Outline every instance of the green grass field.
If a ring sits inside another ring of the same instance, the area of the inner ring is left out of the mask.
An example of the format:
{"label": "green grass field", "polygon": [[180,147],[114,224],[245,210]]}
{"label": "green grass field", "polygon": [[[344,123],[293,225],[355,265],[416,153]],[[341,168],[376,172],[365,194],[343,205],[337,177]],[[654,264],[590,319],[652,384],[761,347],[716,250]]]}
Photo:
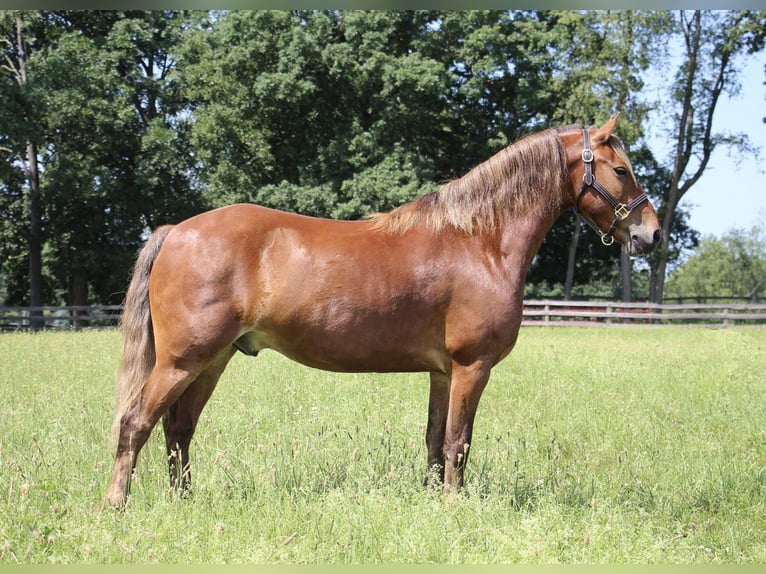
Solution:
{"label": "green grass field", "polygon": [[129,507],[123,514],[103,505],[112,459],[108,436],[112,418],[112,390],[121,344],[118,331],[0,335],[0,563],[253,563],[424,563],[766,563],[766,329],[639,328],[524,328],[514,353],[496,368],[480,404],[464,495],[447,500],[423,487],[427,375],[337,375],[304,368],[270,352],[255,359],[235,357],[202,417],[192,449],[194,491],[187,500],[169,492],[163,442],[159,427],[142,453]]}

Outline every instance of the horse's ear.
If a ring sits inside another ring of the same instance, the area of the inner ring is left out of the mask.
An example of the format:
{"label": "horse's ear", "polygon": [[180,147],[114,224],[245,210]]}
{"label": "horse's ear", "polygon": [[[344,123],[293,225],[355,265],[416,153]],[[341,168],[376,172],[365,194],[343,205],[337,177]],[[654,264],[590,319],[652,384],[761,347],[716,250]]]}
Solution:
{"label": "horse's ear", "polygon": [[618,112],[609,120],[602,126],[597,130],[593,137],[594,143],[602,143],[606,142],[612,133],[619,117],[620,113]]}

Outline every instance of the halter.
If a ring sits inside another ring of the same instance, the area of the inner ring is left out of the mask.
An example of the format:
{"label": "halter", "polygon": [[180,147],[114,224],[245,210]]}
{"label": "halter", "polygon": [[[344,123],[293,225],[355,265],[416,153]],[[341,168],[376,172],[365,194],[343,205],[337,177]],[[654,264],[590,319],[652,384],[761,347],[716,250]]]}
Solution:
{"label": "halter", "polygon": [[[590,137],[587,129],[583,129],[584,147],[582,154],[582,159],[585,164],[585,171],[574,211],[581,214],[585,220],[599,235],[603,244],[608,246],[613,244],[614,240],[613,233],[619,223],[629,216],[633,209],[648,199],[647,195],[643,193],[627,204],[620,203],[597,181],[592,170],[594,155],[590,147]],[[603,232],[587,217],[582,213],[579,207],[583,195],[589,188],[593,188],[601,197],[609,202],[614,209],[615,218],[607,232]]]}

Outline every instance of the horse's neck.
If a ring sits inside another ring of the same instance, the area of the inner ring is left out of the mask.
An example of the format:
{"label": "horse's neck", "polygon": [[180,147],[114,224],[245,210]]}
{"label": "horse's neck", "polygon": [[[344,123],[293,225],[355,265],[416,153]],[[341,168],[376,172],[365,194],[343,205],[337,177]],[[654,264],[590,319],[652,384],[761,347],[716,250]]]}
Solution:
{"label": "horse's neck", "polygon": [[[509,271],[521,276],[523,281],[530,266],[544,238],[558,217],[561,213],[551,213],[541,216],[526,216],[511,220],[507,225],[500,229],[497,239],[499,251],[506,262]],[[519,269],[523,272],[518,274]]]}

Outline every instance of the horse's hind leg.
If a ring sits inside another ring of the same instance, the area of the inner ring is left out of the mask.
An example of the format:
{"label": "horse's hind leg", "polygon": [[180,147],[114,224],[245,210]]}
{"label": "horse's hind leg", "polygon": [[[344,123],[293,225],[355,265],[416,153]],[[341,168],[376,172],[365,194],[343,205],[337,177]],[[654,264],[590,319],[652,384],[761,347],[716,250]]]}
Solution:
{"label": "horse's hind leg", "polygon": [[114,506],[125,504],[129,493],[131,476],[139,453],[160,417],[178,398],[196,376],[197,372],[181,369],[173,364],[158,361],[149,376],[140,396],[121,418],[116,455],[108,491],[108,501]]}
{"label": "horse's hind leg", "polygon": [[190,487],[190,475],[189,446],[202,410],[209,399],[221,375],[236,350],[229,348],[220,354],[205,370],[200,373],[188,387],[163,415],[162,420],[167,449],[170,480],[171,487],[184,494]]}
{"label": "horse's hind leg", "polygon": [[426,441],[428,461],[428,466],[424,485],[429,486],[434,480],[441,484],[444,480],[444,466],[445,460],[443,447],[446,429],[446,425],[449,403],[449,378],[445,373],[431,372],[430,377],[430,386],[428,420],[426,434]]}

